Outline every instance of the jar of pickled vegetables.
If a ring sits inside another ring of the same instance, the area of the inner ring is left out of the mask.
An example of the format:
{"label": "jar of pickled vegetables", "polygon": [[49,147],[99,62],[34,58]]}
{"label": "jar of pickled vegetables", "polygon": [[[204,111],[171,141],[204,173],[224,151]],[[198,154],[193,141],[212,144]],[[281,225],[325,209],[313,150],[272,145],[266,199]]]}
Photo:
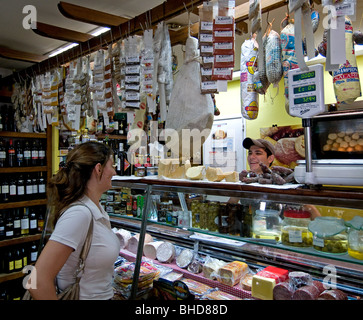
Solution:
{"label": "jar of pickled vegetables", "polygon": [[308,211],[304,211],[301,206],[289,206],[284,212],[284,218],[282,223],[281,236],[281,242],[286,245],[294,246],[299,247],[308,247],[312,245],[313,239],[311,232],[307,229],[311,220],[310,218],[310,214]]}
{"label": "jar of pickled vegetables", "polygon": [[346,226],[350,227],[349,228],[348,235],[348,254],[352,257],[361,260],[363,260],[363,217],[359,216],[355,216],[352,220],[348,221],[346,221]]}
{"label": "jar of pickled vegetables", "polygon": [[343,219],[327,216],[329,217],[317,217],[309,223],[308,229],[312,233],[313,237],[313,248],[317,250],[325,253],[338,254],[345,254],[348,249],[348,236],[346,231],[346,227]]}
{"label": "jar of pickled vegetables", "polygon": [[200,204],[199,200],[193,200],[191,204],[192,220],[192,227],[195,228],[200,228]]}
{"label": "jar of pickled vegetables", "polygon": [[219,202],[213,202],[210,202],[208,208],[208,230],[211,231],[218,231],[218,225],[219,207]]}
{"label": "jar of pickled vegetables", "polygon": [[253,237],[261,239],[273,239],[279,242],[281,235],[281,220],[279,216],[279,211],[270,209],[264,210],[256,210],[253,216],[253,221],[252,225],[253,229]]}
{"label": "jar of pickled vegetables", "polygon": [[199,205],[200,221],[200,229],[208,229],[208,214],[209,202],[206,200],[202,200]]}

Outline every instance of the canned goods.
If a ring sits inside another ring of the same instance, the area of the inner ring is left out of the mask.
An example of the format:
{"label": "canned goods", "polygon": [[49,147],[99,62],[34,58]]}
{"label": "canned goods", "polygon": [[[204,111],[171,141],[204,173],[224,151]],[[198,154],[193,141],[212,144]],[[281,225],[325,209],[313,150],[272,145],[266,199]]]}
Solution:
{"label": "canned goods", "polygon": [[136,174],[134,174],[138,177],[143,177],[147,174],[144,173],[146,173],[145,168],[144,166],[141,166],[136,168]]}
{"label": "canned goods", "polygon": [[149,176],[157,176],[158,174],[158,167],[153,166],[151,167],[147,167],[146,171],[146,175]]}

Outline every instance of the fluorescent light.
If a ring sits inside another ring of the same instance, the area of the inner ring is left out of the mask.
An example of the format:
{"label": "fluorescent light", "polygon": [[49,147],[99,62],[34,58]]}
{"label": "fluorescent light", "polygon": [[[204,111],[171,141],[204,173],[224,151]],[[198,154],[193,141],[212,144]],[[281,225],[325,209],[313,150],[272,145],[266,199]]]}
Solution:
{"label": "fluorescent light", "polygon": [[97,36],[110,30],[110,28],[106,27],[102,27],[97,29],[92,33],[90,34],[93,36]]}
{"label": "fluorescent light", "polygon": [[56,50],[49,54],[49,57],[52,57],[57,55],[72,48],[79,45],[77,44],[79,43],[72,43],[70,44],[69,44]]}
{"label": "fluorescent light", "polygon": [[[77,44],[79,43],[71,43],[69,44],[64,46],[50,53],[48,57],[52,57],[57,55],[72,48],[79,45]],[[110,30],[110,28],[106,27],[101,27],[96,29],[95,29],[93,33],[90,34],[93,36],[98,36]]]}

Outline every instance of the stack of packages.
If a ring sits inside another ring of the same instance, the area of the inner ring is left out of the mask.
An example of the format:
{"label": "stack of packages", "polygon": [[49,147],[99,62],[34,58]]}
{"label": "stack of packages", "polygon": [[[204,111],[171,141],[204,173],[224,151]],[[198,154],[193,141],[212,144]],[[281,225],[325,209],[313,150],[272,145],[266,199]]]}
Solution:
{"label": "stack of packages", "polygon": [[199,12],[200,20],[200,30],[199,34],[200,54],[202,56],[201,71],[201,93],[216,93],[220,91],[226,91],[227,87],[227,80],[232,80],[232,76],[234,65],[234,40],[235,36],[234,25],[234,5],[235,1],[223,0],[218,0],[217,7],[210,2],[205,2]]}
{"label": "stack of packages", "polygon": [[[115,268],[114,272],[113,285],[116,295],[120,297],[120,299],[129,299],[131,295],[131,291],[134,274],[135,267],[135,263],[131,262],[124,262],[119,266]],[[148,292],[152,287],[153,281],[159,279],[160,271],[156,267],[151,264],[147,262],[141,262],[139,277],[138,285],[137,296],[140,296]]]}

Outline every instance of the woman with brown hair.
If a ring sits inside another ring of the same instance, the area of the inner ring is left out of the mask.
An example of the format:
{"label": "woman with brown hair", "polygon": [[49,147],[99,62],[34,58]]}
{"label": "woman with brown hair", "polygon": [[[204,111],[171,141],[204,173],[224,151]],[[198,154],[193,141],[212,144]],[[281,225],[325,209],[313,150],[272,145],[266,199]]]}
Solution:
{"label": "woman with brown hair", "polygon": [[66,163],[50,180],[48,186],[48,194],[50,214],[54,216],[55,228],[49,240],[46,244],[35,265],[36,275],[36,289],[29,289],[33,299],[57,299],[55,281],[59,290],[63,290],[75,282],[75,274],[81,250],[85,241],[91,222],[93,220],[93,232],[91,246],[85,263],[85,267],[80,282],[80,299],[110,299],[113,295],[113,290],[111,285],[113,270],[113,265],[119,255],[120,245],[118,238],[111,229],[108,215],[99,203],[102,194],[111,188],[111,178],[116,174],[113,163],[112,150],[106,145],[96,142],[87,142],[77,146],[68,153]]}

